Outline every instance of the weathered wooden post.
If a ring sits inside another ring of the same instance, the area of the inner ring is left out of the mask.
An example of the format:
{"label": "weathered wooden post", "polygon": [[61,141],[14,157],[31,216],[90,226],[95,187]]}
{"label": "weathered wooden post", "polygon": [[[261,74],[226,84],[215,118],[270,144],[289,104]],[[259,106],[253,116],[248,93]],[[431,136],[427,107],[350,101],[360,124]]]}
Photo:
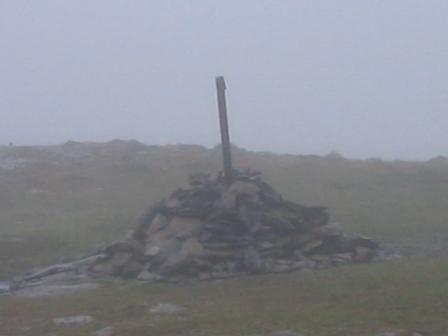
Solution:
{"label": "weathered wooden post", "polygon": [[216,77],[217,97],[218,103],[219,117],[221,137],[222,146],[223,162],[223,170],[225,182],[230,185],[233,177],[230,140],[228,122],[227,113],[226,98],[225,94],[226,86],[225,82],[224,77],[220,76]]}

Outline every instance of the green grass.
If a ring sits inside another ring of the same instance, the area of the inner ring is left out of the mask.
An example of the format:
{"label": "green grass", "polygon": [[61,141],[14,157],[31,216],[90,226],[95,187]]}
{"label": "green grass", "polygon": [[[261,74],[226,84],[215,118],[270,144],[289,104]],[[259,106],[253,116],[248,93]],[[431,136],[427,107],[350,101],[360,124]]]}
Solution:
{"label": "green grass", "polygon": [[[313,158],[237,152],[234,159],[237,168],[255,167],[264,173],[264,178],[287,198],[306,205],[325,205],[329,207],[332,220],[341,223],[345,230],[368,235],[409,255],[401,262],[345,267],[306,274],[294,274],[240,278],[216,283],[202,283],[185,286],[161,285],[144,285],[136,283],[112,283],[101,289],[72,296],[34,300],[0,297],[0,335],[88,335],[93,329],[109,325],[116,326],[119,335],[264,335],[274,330],[289,329],[301,331],[308,335],[370,335],[390,329],[415,329],[442,335],[448,334],[448,263],[445,258],[448,254],[448,167],[416,163],[392,162],[340,161]],[[62,257],[74,257],[88,253],[102,244],[122,237],[135,223],[148,206],[184,183],[191,172],[218,170],[220,161],[219,152],[200,150],[189,152],[174,152],[164,149],[151,151],[149,163],[145,167],[105,158],[81,165],[69,165],[61,167],[38,166],[7,174],[0,187],[0,279],[6,279],[33,266],[50,264]],[[75,314],[92,314],[97,322],[84,328],[58,329],[50,321],[54,317]],[[147,312],[148,307],[159,302],[170,302],[187,306],[184,320],[171,317],[156,318]]]}
{"label": "green grass", "polygon": [[[247,277],[218,282],[193,284],[180,286],[172,285],[148,285],[131,282],[109,284],[104,288],[67,297],[58,297],[37,300],[0,298],[0,335],[23,335],[18,331],[24,327],[31,328],[27,335],[43,335],[50,332],[67,335],[85,335],[94,330],[106,326],[114,326],[118,334],[133,336],[154,335],[203,335],[216,336],[239,335],[266,335],[271,331],[288,329],[300,331],[308,335],[371,335],[389,330],[409,329],[438,334],[448,331],[448,262],[431,262],[395,263],[350,266],[316,272]],[[53,317],[88,314],[95,318],[95,324],[83,328],[58,328],[51,324]],[[150,306],[165,301],[187,307],[180,320],[178,315],[158,317],[148,312]]]}

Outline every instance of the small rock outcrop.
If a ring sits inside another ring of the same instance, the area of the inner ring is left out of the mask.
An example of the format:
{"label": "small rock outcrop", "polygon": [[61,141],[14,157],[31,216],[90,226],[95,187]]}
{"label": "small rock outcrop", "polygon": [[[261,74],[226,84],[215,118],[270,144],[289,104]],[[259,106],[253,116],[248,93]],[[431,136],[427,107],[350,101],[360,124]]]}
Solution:
{"label": "small rock outcrop", "polygon": [[304,206],[286,200],[268,184],[262,180],[259,172],[249,170],[244,172],[235,172],[233,182],[227,185],[221,174],[198,174],[190,177],[189,183],[173,192],[168,198],[156,204],[150,209],[136,228],[124,239],[108,245],[92,256],[67,264],[57,265],[27,274],[15,283],[16,287],[22,282],[37,281],[63,273],[75,278],[80,276],[110,276],[124,278],[135,278],[149,282],[178,280],[184,278],[197,278],[202,280],[224,278],[242,274],[277,273],[306,269],[319,269],[349,263],[368,262],[381,259],[383,254],[379,244],[363,236],[344,234],[336,224],[330,224],[327,208],[318,206]]}

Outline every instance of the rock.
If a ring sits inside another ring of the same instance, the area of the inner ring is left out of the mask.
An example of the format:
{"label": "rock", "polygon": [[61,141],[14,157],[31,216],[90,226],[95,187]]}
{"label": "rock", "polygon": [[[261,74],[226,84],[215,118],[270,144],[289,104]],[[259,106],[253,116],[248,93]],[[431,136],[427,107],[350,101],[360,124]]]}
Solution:
{"label": "rock", "polygon": [[57,326],[70,327],[78,326],[82,326],[93,322],[94,319],[90,316],[86,315],[76,315],[78,316],[62,317],[53,319],[53,323]]}
{"label": "rock", "polygon": [[114,328],[112,327],[106,327],[101,329],[100,329],[91,334],[93,335],[91,336],[110,336],[114,335]]}
{"label": "rock", "polygon": [[126,233],[125,238],[125,240],[129,240],[134,239],[135,235],[136,235],[136,231],[134,230],[130,230]]}
{"label": "rock", "polygon": [[199,234],[202,224],[200,219],[194,218],[187,218],[175,216],[171,220],[164,229],[154,233],[150,238],[150,242],[151,241],[157,242],[161,240],[165,240],[174,238],[179,239],[185,239],[192,236],[196,236]]}
{"label": "rock", "polygon": [[303,336],[303,334],[298,333],[287,330],[283,331],[280,331],[274,332],[269,336]]}
{"label": "rock", "polygon": [[152,222],[147,231],[147,234],[148,236],[163,229],[168,225],[169,221],[167,217],[163,215],[159,214],[158,213],[152,221]]}
{"label": "rock", "polygon": [[59,273],[70,272],[75,270],[75,268],[73,264],[58,264],[46,268],[40,269],[38,269],[38,270],[25,275],[23,278],[23,281],[35,281],[39,279],[53,275]]}
{"label": "rock", "polygon": [[203,256],[204,252],[204,248],[197,238],[189,238],[183,242],[178,252],[169,256],[161,267],[161,273],[165,273],[175,271],[180,271],[184,270],[185,274],[190,272],[193,265],[195,259]]}
{"label": "rock", "polygon": [[142,254],[142,247],[137,240],[121,240],[112,243],[108,245],[101,251],[107,255],[113,255],[119,253],[128,253],[133,255],[137,255]]}
{"label": "rock", "polygon": [[306,244],[300,249],[302,253],[306,253],[305,254],[313,252],[313,251],[321,246],[322,246],[323,242],[322,240],[314,240],[312,241],[311,241]]}
{"label": "rock", "polygon": [[198,276],[198,279],[202,281],[204,281],[213,279],[212,273],[210,272],[200,272]]}
{"label": "rock", "polygon": [[141,272],[144,267],[144,265],[138,261],[132,260],[132,261],[127,263],[122,267],[121,272],[121,276],[124,278],[135,278]]}
{"label": "rock", "polygon": [[247,269],[251,272],[261,272],[263,269],[264,264],[263,263],[262,259],[257,249],[253,247],[248,247],[244,252],[244,264]]}
{"label": "rock", "polygon": [[98,254],[81,259],[72,263],[72,264],[74,267],[75,268],[82,266],[89,266],[97,263],[107,259],[107,255],[103,253],[99,253],[101,254]]}
{"label": "rock", "polygon": [[0,282],[0,295],[4,294],[9,293],[10,289],[10,287],[9,283],[4,282]]}
{"label": "rock", "polygon": [[111,263],[113,267],[117,268],[124,267],[129,262],[132,260],[132,255],[131,253],[123,252],[119,252],[114,254],[110,262]]}
{"label": "rock", "polygon": [[305,268],[307,267],[307,262],[305,261],[289,261],[291,260],[286,261],[280,260],[276,260],[276,261],[271,267],[271,271],[275,273],[281,273],[290,272]]}
{"label": "rock", "polygon": [[335,259],[339,259],[347,262],[352,260],[352,253],[337,253],[332,255],[331,258]]}
{"label": "rock", "polygon": [[[151,247],[156,246],[159,250],[157,254],[151,257],[147,257],[151,259],[150,260],[151,264],[156,265],[161,265],[171,256],[176,254],[180,249],[181,245],[181,241],[174,237],[167,239],[157,239],[153,238],[149,239],[147,243],[148,243],[147,247],[148,251]],[[156,250],[154,247],[154,251]]]}
{"label": "rock", "polygon": [[236,195],[254,196],[255,195],[259,192],[259,188],[255,183],[251,182],[235,181],[237,182],[232,183],[232,184],[229,189],[229,192],[233,193]]}
{"label": "rock", "polygon": [[149,311],[150,313],[159,314],[177,314],[182,312],[186,309],[183,307],[178,305],[167,303],[160,303],[150,308]]}
{"label": "rock", "polygon": [[272,249],[270,248],[274,247],[274,243],[273,245],[272,243],[267,241],[264,241],[260,243],[259,246],[263,249]]}
{"label": "rock", "polygon": [[146,270],[145,270],[141,272],[137,277],[138,280],[146,282],[155,282],[162,281],[166,278],[162,276],[154,273],[152,273]]}
{"label": "rock", "polygon": [[94,273],[94,274],[113,275],[114,273],[115,267],[109,262],[105,262],[103,263],[99,263],[90,268],[90,272]]}
{"label": "rock", "polygon": [[340,224],[336,223],[331,223],[326,225],[325,225],[316,229],[315,231],[320,234],[329,235],[338,235],[342,234],[342,228]]}
{"label": "rock", "polygon": [[353,256],[353,260],[357,262],[363,262],[370,261],[372,258],[373,257],[372,250],[368,248],[362,247],[357,247]]}
{"label": "rock", "polygon": [[160,251],[160,247],[158,246],[147,246],[147,247],[144,254],[146,255],[144,256],[152,257],[156,256]]}
{"label": "rock", "polygon": [[236,202],[236,195],[233,193],[229,192],[225,192],[221,194],[221,198],[215,201],[213,205],[214,210],[215,209],[232,209],[236,208],[237,203]]}
{"label": "rock", "polygon": [[100,285],[96,283],[82,283],[80,284],[46,284],[27,287],[23,287],[15,290],[12,293],[13,296],[24,298],[41,298],[46,297],[66,295],[71,295],[83,291],[95,289],[100,287]]}

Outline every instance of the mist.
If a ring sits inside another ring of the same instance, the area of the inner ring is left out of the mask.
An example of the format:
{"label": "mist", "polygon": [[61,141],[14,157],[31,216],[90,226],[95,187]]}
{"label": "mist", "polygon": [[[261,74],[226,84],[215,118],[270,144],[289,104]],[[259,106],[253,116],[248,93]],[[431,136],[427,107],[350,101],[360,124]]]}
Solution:
{"label": "mist", "polygon": [[245,149],[286,153],[324,154],[334,149],[349,157],[374,157],[412,159],[425,159],[446,153],[448,121],[445,116],[448,99],[448,42],[446,38],[448,5],[447,1],[337,1],[199,1],[114,1],[0,0],[0,144],[13,143],[17,145],[56,144],[69,140],[88,141],[105,141],[116,138],[133,138],[148,144],[191,143],[212,146],[219,142],[219,134],[214,79],[218,74],[226,77],[232,142]]}

